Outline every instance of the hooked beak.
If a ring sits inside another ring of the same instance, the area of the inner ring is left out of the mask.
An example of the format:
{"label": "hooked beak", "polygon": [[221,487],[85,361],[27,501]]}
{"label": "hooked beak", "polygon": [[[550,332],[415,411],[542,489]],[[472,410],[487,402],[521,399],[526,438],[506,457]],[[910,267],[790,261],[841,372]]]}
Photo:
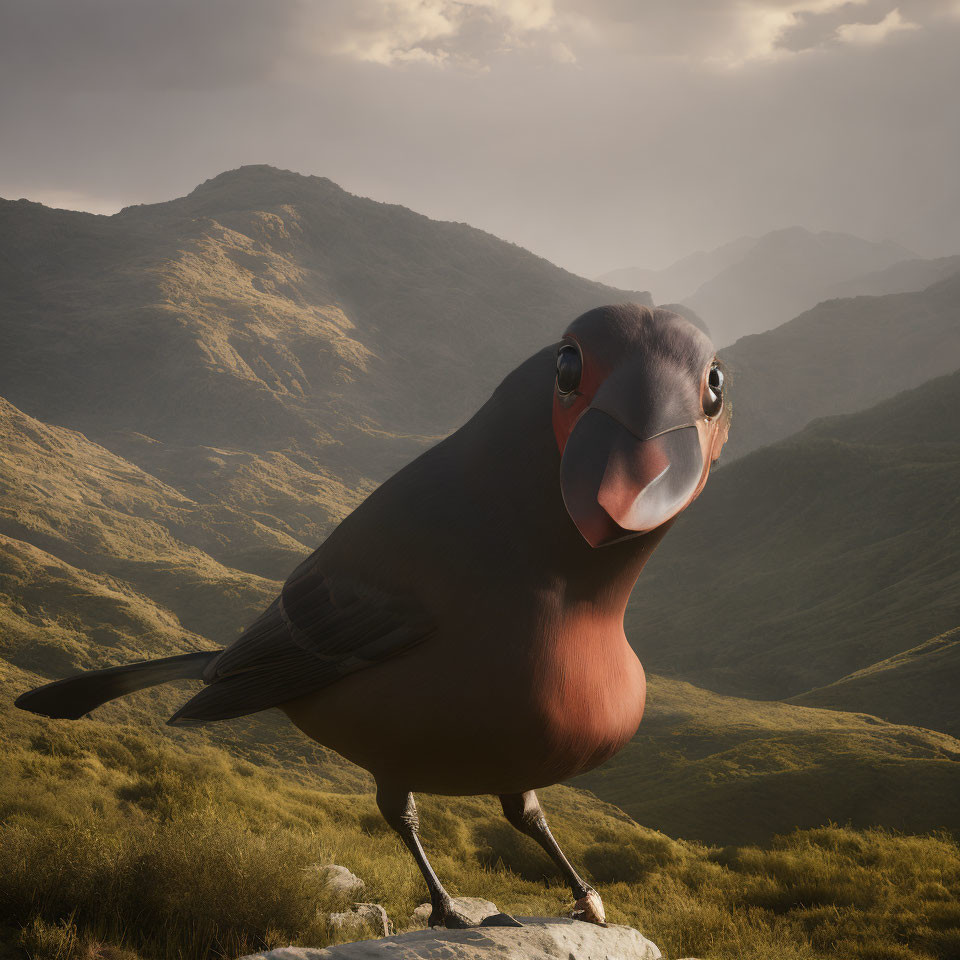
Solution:
{"label": "hooked beak", "polygon": [[579,418],[566,443],[561,461],[561,491],[566,509],[580,532],[591,546],[598,547],[654,530],[681,511],[697,493],[703,474],[704,463],[699,431],[693,422],[664,430],[646,438],[638,438],[609,413],[591,407]]}

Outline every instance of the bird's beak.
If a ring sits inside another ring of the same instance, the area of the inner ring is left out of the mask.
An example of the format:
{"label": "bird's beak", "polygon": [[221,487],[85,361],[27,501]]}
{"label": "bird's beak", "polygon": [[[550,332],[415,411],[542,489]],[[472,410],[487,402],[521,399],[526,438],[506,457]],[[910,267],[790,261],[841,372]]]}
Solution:
{"label": "bird's beak", "polygon": [[580,532],[591,546],[597,547],[654,530],[681,511],[697,494],[705,472],[700,431],[696,422],[667,428],[647,437],[638,437],[610,414],[591,406],[578,420],[566,443],[561,461],[561,490],[566,509]]}

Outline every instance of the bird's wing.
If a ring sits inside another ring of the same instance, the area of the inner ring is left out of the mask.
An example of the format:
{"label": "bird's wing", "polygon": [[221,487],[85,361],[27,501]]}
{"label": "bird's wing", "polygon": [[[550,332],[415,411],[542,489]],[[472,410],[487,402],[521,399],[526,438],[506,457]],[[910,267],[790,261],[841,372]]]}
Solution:
{"label": "bird's wing", "polygon": [[208,685],[170,719],[171,725],[236,717],[266,709],[327,686],[348,674],[383,661],[425,640],[436,629],[430,617],[410,599],[402,600],[351,579],[327,576],[308,561],[296,570],[271,606],[235,641],[210,663],[203,676]]}

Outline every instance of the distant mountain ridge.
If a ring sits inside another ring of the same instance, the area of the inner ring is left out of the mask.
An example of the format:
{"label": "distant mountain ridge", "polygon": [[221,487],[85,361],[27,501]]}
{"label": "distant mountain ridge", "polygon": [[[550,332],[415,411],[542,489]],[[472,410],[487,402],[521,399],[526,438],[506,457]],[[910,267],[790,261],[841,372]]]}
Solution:
{"label": "distant mountain ridge", "polygon": [[730,394],[735,412],[733,428],[724,454],[729,460],[791,435],[815,418],[860,410],[898,393],[960,368],[960,272],[919,292],[828,300],[771,331],[746,337],[720,352],[730,374]]}
{"label": "distant mountain ridge", "polygon": [[743,336],[775,328],[822,300],[836,284],[871,271],[882,269],[911,256],[910,252],[897,244],[871,242],[847,234],[826,232],[814,233],[798,227],[774,231],[762,237],[743,257],[707,281],[682,300],[707,321],[718,347],[728,345]]}
{"label": "distant mountain ridge", "polygon": [[[273,429],[263,436],[261,423],[282,424],[293,435],[316,431],[319,408],[325,425],[345,408],[352,422],[367,420],[385,429],[434,433],[445,420],[448,429],[467,417],[515,362],[557,338],[570,317],[602,301],[631,299],[651,303],[648,294],[613,289],[579,278],[516,246],[466,225],[434,221],[404,208],[352,196],[328,180],[262,167],[245,167],[216,176],[185,197],[164,203],[130,207],[109,218],[7,202],[0,205],[5,340],[22,356],[25,351],[58,375],[41,390],[9,362],[1,367],[8,399],[58,423],[61,411],[101,430],[107,417],[122,430],[134,411],[141,430],[186,440],[229,441],[237,438],[238,405],[248,411],[241,438],[273,442]],[[91,408],[108,383],[117,409]],[[477,376],[465,378],[481,348],[486,356]],[[373,367],[385,392],[374,391],[364,373]],[[155,390],[139,388],[147,375]],[[325,402],[336,396],[335,411]]]}
{"label": "distant mountain ridge", "polygon": [[957,705],[956,691],[960,688],[960,626],[836,681],[793,698],[792,702],[803,705],[867,713],[895,722],[916,724],[956,736],[960,735],[960,710]]}
{"label": "distant mountain ridge", "polygon": [[708,251],[697,251],[684,257],[665,268],[659,270],[636,267],[621,268],[604,274],[597,278],[599,282],[619,286],[649,290],[657,302],[679,302],[692,295],[701,285],[714,277],[723,270],[742,260],[760,241],[755,237],[741,237]]}
{"label": "distant mountain ridge", "polygon": [[830,299],[839,297],[874,296],[898,293],[921,291],[960,273],[960,255],[931,259],[912,259],[898,262],[889,267],[845,281],[835,286],[830,292]]}
{"label": "distant mountain ridge", "polygon": [[[658,301],[676,301],[685,304],[703,318],[718,346],[723,347],[746,335],[760,333],[774,328],[829,297],[843,294],[842,285],[865,275],[881,271],[913,255],[906,248],[891,242],[873,242],[848,234],[827,231],[815,232],[796,226],[772,231],[759,237],[743,237],[707,252],[698,252],[680,260],[664,270],[623,269],[603,275],[603,282],[626,283],[642,282]],[[902,278],[891,274],[884,290],[881,282],[862,284],[862,289],[852,286],[845,294],[895,292],[916,289],[907,267]],[[948,274],[930,272],[931,282]],[[925,268],[914,266],[914,274]],[[897,287],[897,279],[908,284]]]}

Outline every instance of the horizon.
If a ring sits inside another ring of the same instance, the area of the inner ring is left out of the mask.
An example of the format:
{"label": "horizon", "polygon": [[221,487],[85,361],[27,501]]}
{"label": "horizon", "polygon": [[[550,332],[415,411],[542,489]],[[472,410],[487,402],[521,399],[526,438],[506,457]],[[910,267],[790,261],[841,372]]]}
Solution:
{"label": "horizon", "polygon": [[[0,196],[0,200],[11,202],[25,201],[39,204],[49,209],[88,214],[110,218],[128,209],[159,205],[185,199],[205,184],[228,174],[251,168],[264,168],[281,173],[290,173],[305,179],[325,179],[353,197],[404,208],[438,222],[456,223],[489,232],[475,224],[460,220],[445,220],[396,202],[355,193],[334,180],[321,174],[285,169],[269,164],[250,163],[221,171],[200,181],[185,193],[150,201],[135,201],[114,209],[87,209],[77,206],[59,206],[52,197],[51,202],[31,197]],[[747,239],[761,239],[771,234],[799,230],[814,236],[823,234],[853,237],[875,244],[903,247],[904,259],[925,259],[918,252],[905,246],[894,238],[861,236],[846,231],[818,229],[803,223],[792,223],[776,226],[762,233],[728,238],[712,247],[690,249],[667,263],[657,266],[642,264],[625,264],[614,266],[600,274],[577,274],[587,279],[594,279],[615,287],[617,283],[603,279],[604,274],[637,268],[655,271],[668,268],[689,257],[711,252],[729,243]],[[551,260],[540,251],[528,248],[509,239],[493,234],[499,239],[522,247],[534,255]],[[562,264],[555,264],[573,273],[578,273]],[[956,255],[948,252],[944,256]]]}

